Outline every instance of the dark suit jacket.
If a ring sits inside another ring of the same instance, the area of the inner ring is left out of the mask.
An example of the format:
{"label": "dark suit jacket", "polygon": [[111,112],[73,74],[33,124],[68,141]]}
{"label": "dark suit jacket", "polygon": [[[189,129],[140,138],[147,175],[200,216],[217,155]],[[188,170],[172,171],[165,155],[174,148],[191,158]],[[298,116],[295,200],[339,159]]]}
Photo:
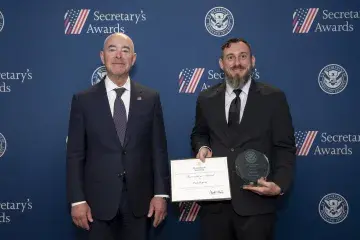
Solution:
{"label": "dark suit jacket", "polygon": [[168,157],[161,102],[158,93],[131,80],[131,94],[130,107],[124,146],[122,146],[118,138],[109,105],[104,80],[87,90],[73,96],[70,115],[67,151],[67,191],[69,203],[87,201],[95,218],[103,220],[108,220],[114,217],[119,207],[122,192],[123,180],[121,165],[122,160],[125,166],[129,201],[133,212],[137,216],[142,216],[148,213],[150,200],[156,194],[169,194]]}
{"label": "dark suit jacket", "polygon": [[[196,154],[201,146],[208,146],[212,149],[213,157],[228,157],[228,162],[233,208],[240,215],[251,215],[274,212],[276,197],[272,197],[260,196],[247,190],[244,190],[240,187],[245,183],[237,175],[235,171],[235,160],[238,154],[247,149],[255,149],[263,153],[268,157],[271,167],[271,171],[268,177],[268,181],[272,181],[279,185],[285,194],[288,190],[293,178],[293,170],[295,159],[295,142],[292,121],[285,95],[282,91],[268,85],[252,80],[243,116],[239,126],[236,130],[229,130],[227,125],[225,113],[225,94],[226,84],[222,83],[214,86],[200,93],[197,101],[196,112],[196,121],[191,136],[191,145]],[[219,211],[221,204],[210,202],[203,202],[203,210],[215,211]]]}

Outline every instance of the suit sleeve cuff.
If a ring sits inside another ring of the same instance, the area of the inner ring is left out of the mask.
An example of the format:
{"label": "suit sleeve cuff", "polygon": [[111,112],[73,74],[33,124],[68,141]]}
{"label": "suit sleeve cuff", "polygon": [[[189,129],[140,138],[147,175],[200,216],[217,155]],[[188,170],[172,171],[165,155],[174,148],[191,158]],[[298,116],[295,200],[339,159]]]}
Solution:
{"label": "suit sleeve cuff", "polygon": [[280,189],[280,193],[276,196],[280,196],[284,195],[284,193],[283,189],[279,184],[275,183]]}

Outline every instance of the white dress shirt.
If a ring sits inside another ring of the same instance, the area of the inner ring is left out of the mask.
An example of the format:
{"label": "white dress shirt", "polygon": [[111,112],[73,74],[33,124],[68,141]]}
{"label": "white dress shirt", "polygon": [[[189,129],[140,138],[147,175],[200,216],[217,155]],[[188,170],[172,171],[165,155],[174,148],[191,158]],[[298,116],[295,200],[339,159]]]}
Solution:
{"label": "white dress shirt", "polygon": [[[241,101],[240,108],[240,113],[239,119],[240,123],[243,115],[247,100],[251,83],[251,77],[250,80],[242,87],[241,92],[239,96]],[[225,107],[226,121],[228,122],[229,109],[232,101],[235,99],[236,95],[233,91],[234,89],[227,83],[226,82],[225,101]]]}
{"label": "white dress shirt", "polygon": [[[115,89],[120,88],[116,84],[107,77],[105,79],[105,86],[108,99],[112,116],[113,116],[114,110],[114,105],[117,95],[115,91]],[[121,98],[124,103],[126,111],[127,118],[128,118],[130,102],[130,96],[131,90],[130,79],[129,76],[125,83],[121,88],[125,88],[126,89],[122,95]]]}
{"label": "white dress shirt", "polygon": [[[111,112],[112,117],[113,116],[114,110],[114,105],[117,95],[116,91],[114,90],[121,87],[118,86],[106,76],[105,80],[105,86],[108,99]],[[128,76],[128,78],[125,83],[121,88],[124,88],[126,89],[122,95],[121,98],[123,101],[125,106],[127,119],[129,114],[129,113],[131,90],[130,78]],[[72,207],[73,206],[84,203],[87,201],[82,201],[80,202],[72,203]],[[157,197],[164,197],[168,198],[170,196],[166,195],[154,195]]]}

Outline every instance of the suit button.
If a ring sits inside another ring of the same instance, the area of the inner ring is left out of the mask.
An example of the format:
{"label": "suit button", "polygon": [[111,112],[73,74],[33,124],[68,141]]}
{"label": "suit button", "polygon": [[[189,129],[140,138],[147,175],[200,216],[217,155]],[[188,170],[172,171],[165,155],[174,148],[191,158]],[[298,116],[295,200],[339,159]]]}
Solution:
{"label": "suit button", "polygon": [[230,151],[233,152],[234,152],[234,148],[231,148]]}
{"label": "suit button", "polygon": [[123,155],[126,155],[126,151],[123,151]]}

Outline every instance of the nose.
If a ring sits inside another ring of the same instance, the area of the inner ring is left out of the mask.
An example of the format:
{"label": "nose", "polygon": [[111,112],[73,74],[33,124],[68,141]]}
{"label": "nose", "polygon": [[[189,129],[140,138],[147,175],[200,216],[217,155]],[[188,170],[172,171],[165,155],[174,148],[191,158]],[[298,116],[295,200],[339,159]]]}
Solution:
{"label": "nose", "polygon": [[116,54],[116,58],[122,58],[122,52],[121,51],[117,51]]}
{"label": "nose", "polygon": [[240,66],[241,62],[240,58],[235,58],[235,66]]}

